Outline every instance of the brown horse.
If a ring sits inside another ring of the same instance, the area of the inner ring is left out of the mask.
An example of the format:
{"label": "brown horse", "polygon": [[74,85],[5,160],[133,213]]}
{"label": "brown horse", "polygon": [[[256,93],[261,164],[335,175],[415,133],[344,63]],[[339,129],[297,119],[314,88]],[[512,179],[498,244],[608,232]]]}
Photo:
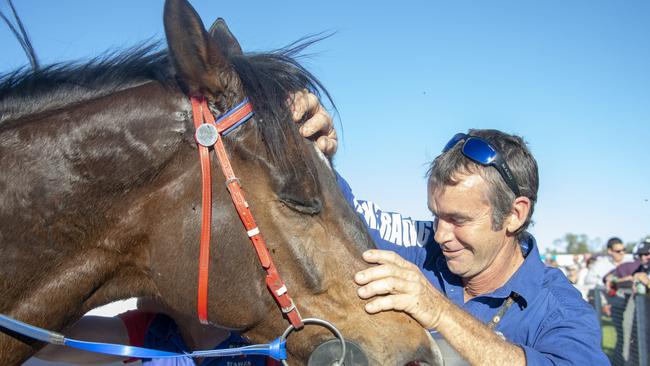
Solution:
{"label": "brown horse", "polygon": [[[225,138],[226,148],[276,265],[303,316],[323,318],[335,324],[347,339],[358,344],[373,365],[404,365],[415,360],[435,365],[440,362],[427,333],[407,315],[395,312],[367,315],[352,280],[353,274],[364,267],[361,251],[374,246],[362,223],[343,198],[328,162],[311,143],[300,136],[287,108],[287,96],[300,89],[321,90],[320,83],[291,57],[296,48],[265,54],[245,54],[222,20],[207,33],[195,11],[183,0],[167,1],[164,16],[168,50],[160,53],[145,47],[85,64],[56,65],[31,72],[15,72],[1,77],[0,93],[0,313],[58,332],[81,317],[86,311],[115,300],[138,296],[155,297],[179,313],[196,316],[197,264],[200,228],[201,176],[188,95],[203,95],[217,116],[248,97],[254,105],[255,117]],[[213,167],[213,239],[209,278],[208,321],[224,327],[241,330],[253,342],[266,342],[279,336],[288,324],[265,286],[264,273],[230,199],[220,169]],[[290,362],[304,363],[315,347],[333,336],[321,328],[307,327],[289,338]],[[12,334],[0,334],[0,365],[18,365],[43,345]]]}

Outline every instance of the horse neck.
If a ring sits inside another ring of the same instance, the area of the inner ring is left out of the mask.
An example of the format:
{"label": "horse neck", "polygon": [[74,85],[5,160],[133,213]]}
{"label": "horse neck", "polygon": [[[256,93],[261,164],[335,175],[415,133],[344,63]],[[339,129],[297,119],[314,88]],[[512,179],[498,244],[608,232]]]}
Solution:
{"label": "horse neck", "polygon": [[[0,127],[0,186],[3,192],[0,202],[0,246],[3,254],[0,258],[0,283],[13,285],[3,288],[0,312],[43,327],[59,330],[92,308],[124,297],[155,295],[155,286],[147,279],[146,258],[151,244],[143,225],[146,221],[142,203],[161,181],[169,178],[167,165],[192,153],[191,135],[186,137],[190,124],[185,115],[178,114],[183,108],[184,99],[153,83],[149,83],[109,95],[10,121],[4,121]],[[29,347],[22,347],[16,357],[21,358],[30,353]],[[0,350],[8,346],[9,339],[0,337]]]}

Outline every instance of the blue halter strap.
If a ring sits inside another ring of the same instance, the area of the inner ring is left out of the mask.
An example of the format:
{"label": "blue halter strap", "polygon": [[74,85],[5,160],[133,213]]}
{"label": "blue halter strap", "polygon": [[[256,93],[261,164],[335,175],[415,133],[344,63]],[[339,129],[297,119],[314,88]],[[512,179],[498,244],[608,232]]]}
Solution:
{"label": "blue halter strap", "polygon": [[62,345],[96,353],[135,358],[168,358],[191,357],[226,357],[246,355],[263,355],[280,361],[287,359],[286,348],[286,340],[279,338],[267,344],[252,345],[243,347],[213,350],[195,351],[191,353],[179,353],[150,349],[139,347],[107,343],[82,341],[68,338],[61,334],[56,332],[46,330],[17,320],[0,313],[0,327],[2,327],[25,336],[51,344]]}

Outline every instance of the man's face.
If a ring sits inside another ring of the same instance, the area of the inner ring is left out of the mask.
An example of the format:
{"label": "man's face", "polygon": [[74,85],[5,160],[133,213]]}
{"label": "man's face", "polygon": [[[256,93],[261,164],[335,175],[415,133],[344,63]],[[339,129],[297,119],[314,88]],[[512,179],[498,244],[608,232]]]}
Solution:
{"label": "man's face", "polygon": [[608,254],[612,257],[613,261],[617,263],[622,261],[624,257],[625,253],[625,249],[624,244],[620,243],[615,243],[617,244],[612,245],[612,247],[608,249]]}
{"label": "man's face", "polygon": [[470,278],[482,272],[490,266],[502,251],[507,243],[512,240],[507,237],[505,227],[498,231],[493,230],[491,217],[492,211],[486,195],[487,183],[480,175],[460,175],[456,178],[461,182],[454,186],[448,186],[435,190],[429,187],[429,207],[435,217],[435,239],[441,248],[451,272],[464,278]]}
{"label": "man's face", "polygon": [[645,265],[649,263],[650,263],[650,253],[641,253],[643,254],[639,254],[640,259],[642,264]]}

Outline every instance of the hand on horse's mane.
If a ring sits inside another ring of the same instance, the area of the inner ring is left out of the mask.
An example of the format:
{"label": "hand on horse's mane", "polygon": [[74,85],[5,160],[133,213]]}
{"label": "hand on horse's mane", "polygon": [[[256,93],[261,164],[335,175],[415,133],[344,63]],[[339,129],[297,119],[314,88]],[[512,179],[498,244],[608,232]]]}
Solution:
{"label": "hand on horse's mane", "polygon": [[302,136],[315,142],[317,148],[323,152],[327,157],[331,157],[336,153],[337,147],[337,135],[333,125],[332,118],[321,104],[319,100],[315,95],[305,89],[290,96],[289,102],[292,113],[292,117],[295,122],[302,124],[299,130]]}

